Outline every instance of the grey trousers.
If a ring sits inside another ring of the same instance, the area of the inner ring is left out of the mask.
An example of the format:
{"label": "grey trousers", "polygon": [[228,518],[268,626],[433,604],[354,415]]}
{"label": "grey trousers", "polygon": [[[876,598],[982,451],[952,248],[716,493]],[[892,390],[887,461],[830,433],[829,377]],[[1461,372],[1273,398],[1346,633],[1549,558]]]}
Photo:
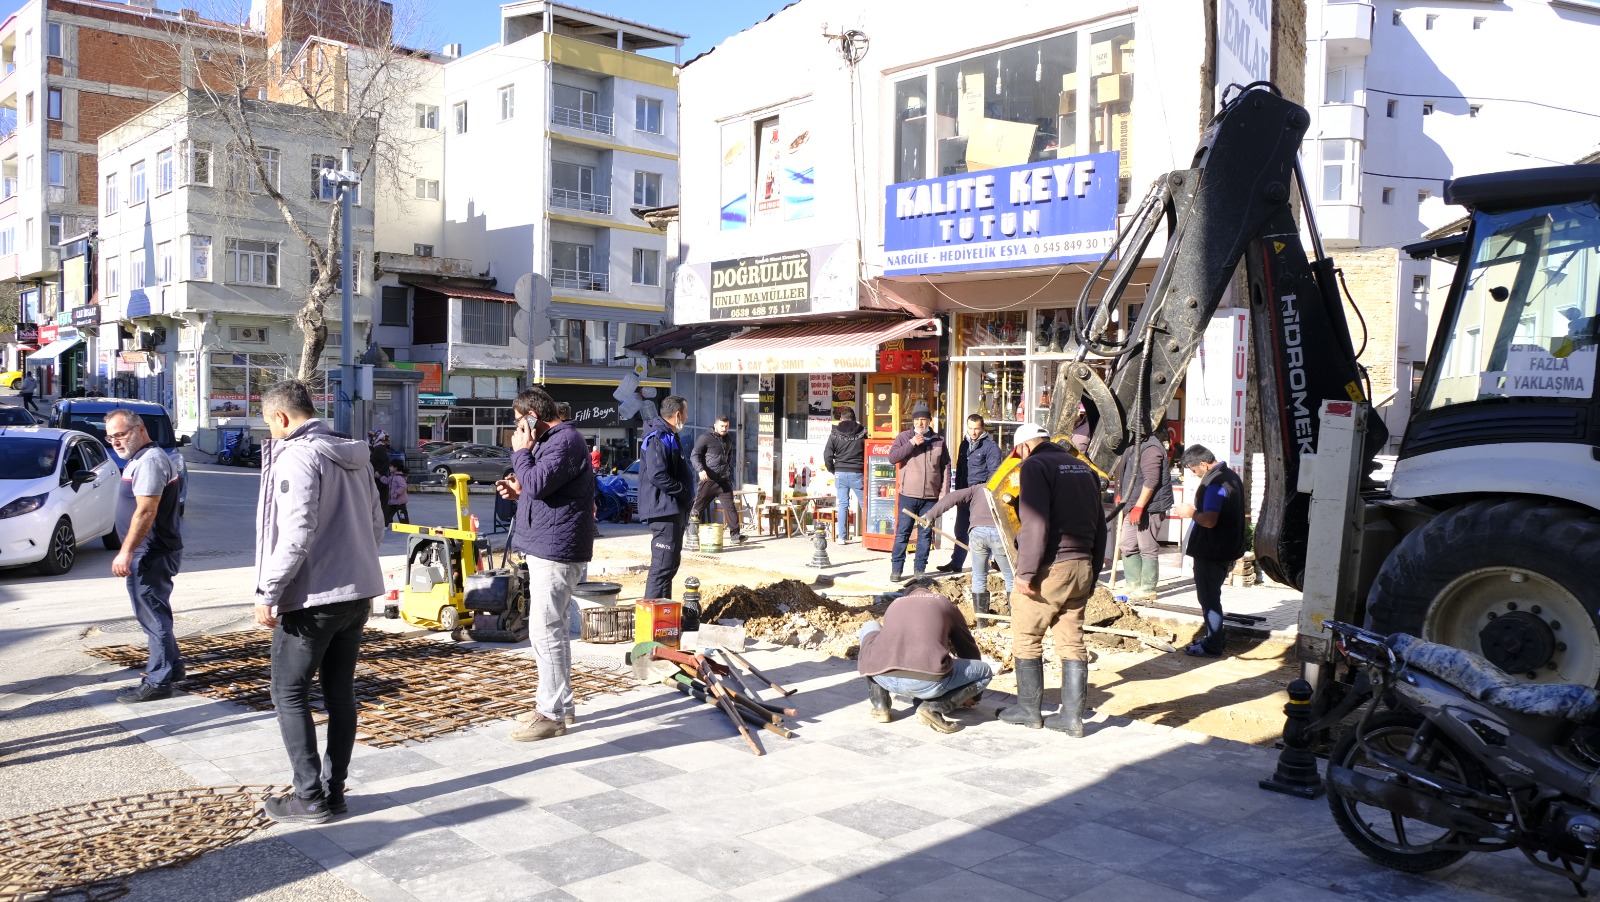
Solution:
{"label": "grey trousers", "polygon": [[571,662],[569,609],[573,590],[586,566],[581,563],[563,563],[527,556],[528,576],[530,642],[538,669],[539,681],[536,697],[536,709],[546,717],[558,721],[575,708],[571,680]]}

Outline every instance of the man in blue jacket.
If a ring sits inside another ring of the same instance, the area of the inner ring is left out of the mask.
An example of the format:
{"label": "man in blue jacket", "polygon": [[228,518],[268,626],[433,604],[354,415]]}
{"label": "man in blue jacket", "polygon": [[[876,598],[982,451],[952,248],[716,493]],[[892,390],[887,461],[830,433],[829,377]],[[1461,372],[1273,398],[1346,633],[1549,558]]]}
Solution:
{"label": "man in blue jacket", "polygon": [[[999,448],[987,430],[985,421],[980,414],[973,414],[967,417],[965,435],[957,454],[954,479],[954,490],[985,485],[998,467],[1002,458]],[[937,569],[941,572],[952,573],[960,571],[966,561],[971,523],[971,509],[967,504],[958,505],[954,536],[959,543],[953,550],[951,561]],[[984,585],[987,575],[974,572],[974,591],[978,591]]]}
{"label": "man in blue jacket", "polygon": [[568,613],[574,588],[591,558],[595,533],[595,478],[586,441],[576,427],[560,419],[557,404],[542,387],[531,386],[521,391],[512,403],[518,425],[511,438],[513,476],[496,482],[497,493],[518,502],[511,548],[521,554],[528,567],[529,632],[539,676],[534,710],[518,718],[523,724],[509,735],[515,741],[536,741],[563,735],[574,710]]}
{"label": "man in blue jacket", "polygon": [[687,402],[682,396],[670,395],[660,404],[660,416],[646,421],[640,468],[638,514],[640,519],[650,524],[652,557],[645,590],[645,599],[672,599],[673,580],[680,566],[684,534],[694,491],[694,478],[677,437],[687,418]]}

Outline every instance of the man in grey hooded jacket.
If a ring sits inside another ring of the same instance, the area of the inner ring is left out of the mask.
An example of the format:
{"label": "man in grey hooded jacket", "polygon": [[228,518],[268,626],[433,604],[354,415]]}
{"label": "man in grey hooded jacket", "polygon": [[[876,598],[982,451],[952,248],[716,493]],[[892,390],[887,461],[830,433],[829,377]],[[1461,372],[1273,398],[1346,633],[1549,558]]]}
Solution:
{"label": "man in grey hooded jacket", "polygon": [[[293,792],[264,800],[267,815],[279,822],[318,823],[346,810],[344,791],[357,728],[353,678],[371,599],[385,590],[378,552],[385,526],[366,443],[337,434],[317,416],[306,384],[291,379],[272,386],[263,396],[262,411],[272,437],[262,451],[256,548],[255,619],[262,626],[273,628],[271,694],[293,773]],[[310,702],[312,683],[317,674],[328,717],[326,764],[319,758]]]}

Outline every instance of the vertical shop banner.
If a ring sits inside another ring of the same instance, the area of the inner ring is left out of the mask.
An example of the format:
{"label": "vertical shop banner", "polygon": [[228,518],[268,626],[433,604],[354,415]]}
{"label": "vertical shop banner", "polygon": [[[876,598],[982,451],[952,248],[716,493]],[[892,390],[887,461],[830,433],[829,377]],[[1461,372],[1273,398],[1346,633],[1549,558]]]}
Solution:
{"label": "vertical shop banner", "polygon": [[890,185],[885,189],[885,275],[898,275],[979,270],[1099,260],[1115,241],[1118,195],[1119,155],[1113,151]]}
{"label": "vertical shop banner", "polygon": [[769,373],[758,376],[758,484],[762,489],[771,490],[774,484],[775,472],[775,445],[776,423],[775,411],[776,401],[775,377]]}
{"label": "vertical shop banner", "polygon": [[749,190],[751,175],[750,166],[749,125],[743,122],[724,125],[722,132],[722,159],[720,185],[720,228],[725,231],[743,229],[749,225],[751,211]]}
{"label": "vertical shop banner", "polygon": [[1245,424],[1245,404],[1247,388],[1247,356],[1249,336],[1248,310],[1228,309],[1216,313],[1205,332],[1199,352],[1190,362],[1186,377],[1184,439],[1187,445],[1202,445],[1237,471],[1241,470],[1244,456]]}
{"label": "vertical shop banner", "polygon": [[1216,58],[1215,92],[1217,108],[1221,107],[1225,90],[1231,84],[1245,85],[1257,81],[1269,80],[1271,72],[1271,10],[1269,4],[1255,0],[1220,0],[1217,6],[1215,46]]}
{"label": "vertical shop banner", "polygon": [[785,109],[782,118],[783,154],[780,161],[783,219],[792,220],[812,217],[815,212],[815,168],[810,119],[812,104],[804,103]]}
{"label": "vertical shop banner", "polygon": [[833,375],[829,373],[811,373],[809,377],[809,391],[807,433],[807,440],[811,442],[826,442],[831,429]]}
{"label": "vertical shop banner", "polygon": [[[852,373],[833,373],[832,378],[831,390],[832,402],[832,418],[837,420],[845,410],[855,410],[857,399],[856,376]],[[858,412],[858,421],[861,419]]]}

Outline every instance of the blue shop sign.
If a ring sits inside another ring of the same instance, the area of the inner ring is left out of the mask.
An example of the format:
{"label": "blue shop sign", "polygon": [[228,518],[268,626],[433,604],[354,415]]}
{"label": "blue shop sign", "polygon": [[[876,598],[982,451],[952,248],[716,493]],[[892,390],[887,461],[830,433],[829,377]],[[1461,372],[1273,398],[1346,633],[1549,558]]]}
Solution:
{"label": "blue shop sign", "polygon": [[1112,245],[1116,237],[1119,155],[1114,151],[889,185],[886,189],[885,234],[886,276],[1009,268],[1099,260]]}

